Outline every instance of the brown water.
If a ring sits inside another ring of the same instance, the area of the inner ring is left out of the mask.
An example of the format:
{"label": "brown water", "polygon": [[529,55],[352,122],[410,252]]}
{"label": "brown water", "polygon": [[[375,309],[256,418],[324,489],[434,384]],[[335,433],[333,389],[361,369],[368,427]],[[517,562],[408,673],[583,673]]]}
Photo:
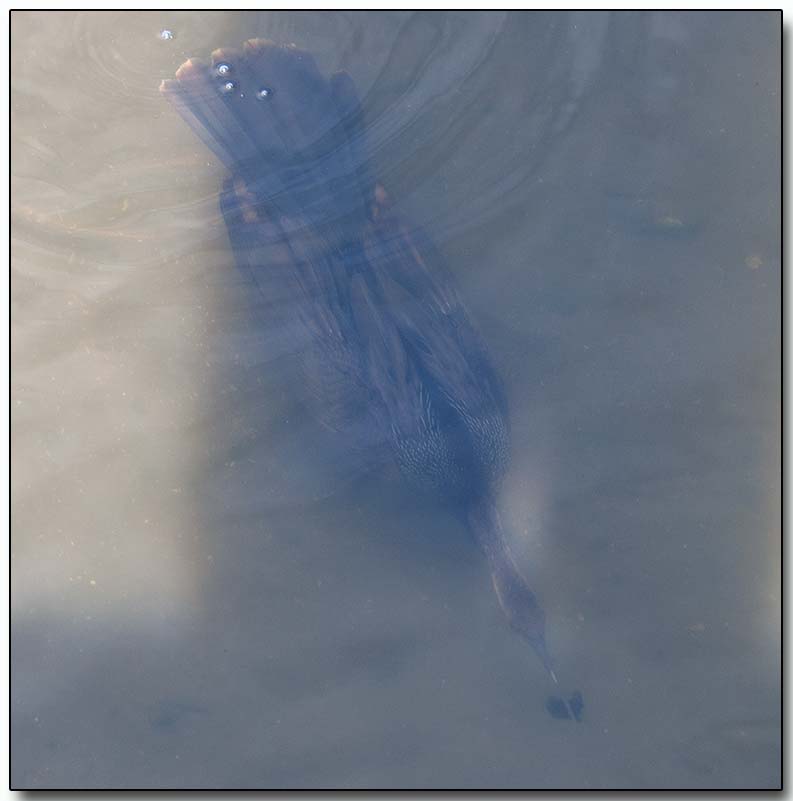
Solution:
{"label": "brown water", "polygon": [[[19,788],[119,787],[774,787],[780,782],[780,195],[780,17],[772,13],[619,13],[16,12],[12,13],[12,784]],[[541,668],[504,623],[482,558],[452,515],[385,475],[355,470],[300,410],[287,336],[267,339],[250,315],[250,289],[236,273],[216,202],[222,172],[157,91],[183,60],[253,36],[295,43],[313,52],[323,70],[347,69],[363,95],[377,174],[441,246],[505,379],[513,415],[513,460],[502,503],[518,554],[546,606],[550,644],[566,683],[582,690],[586,705],[582,723],[551,719],[544,707],[550,688]]]}

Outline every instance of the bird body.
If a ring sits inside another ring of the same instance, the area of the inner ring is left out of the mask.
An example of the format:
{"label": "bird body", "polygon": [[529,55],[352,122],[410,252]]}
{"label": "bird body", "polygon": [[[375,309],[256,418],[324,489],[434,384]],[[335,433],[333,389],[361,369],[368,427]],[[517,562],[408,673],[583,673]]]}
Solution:
{"label": "bird body", "polygon": [[240,51],[216,50],[210,64],[188,60],[161,89],[230,172],[219,201],[237,263],[265,293],[273,285],[289,286],[308,345],[303,358],[306,391],[317,418],[355,450],[388,449],[407,480],[453,503],[463,514],[487,558],[497,596],[510,624],[534,647],[551,675],[555,677],[546,649],[543,611],[510,553],[496,507],[497,488],[509,461],[509,418],[505,391],[481,338],[460,297],[453,278],[429,239],[397,212],[383,186],[371,178],[363,118],[352,80],[344,72],[325,79],[308,53],[262,40],[251,40]]}

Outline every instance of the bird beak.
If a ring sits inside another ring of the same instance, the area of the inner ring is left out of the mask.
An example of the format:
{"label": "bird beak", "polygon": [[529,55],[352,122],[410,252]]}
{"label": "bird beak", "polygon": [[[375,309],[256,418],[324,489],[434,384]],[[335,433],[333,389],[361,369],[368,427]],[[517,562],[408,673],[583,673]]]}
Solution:
{"label": "bird beak", "polygon": [[531,641],[531,644],[549,675],[553,682],[558,685],[559,682],[554,670],[552,661],[547,649],[544,637],[540,639]]}

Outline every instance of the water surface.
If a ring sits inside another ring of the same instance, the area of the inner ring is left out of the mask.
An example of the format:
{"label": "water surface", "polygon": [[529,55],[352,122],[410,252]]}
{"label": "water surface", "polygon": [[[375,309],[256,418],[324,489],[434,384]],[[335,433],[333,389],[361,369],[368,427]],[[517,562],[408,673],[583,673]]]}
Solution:
{"label": "water surface", "polygon": [[[12,16],[12,522],[12,783],[19,788],[118,787],[775,787],[780,781],[779,16],[773,13],[617,13],[14,12]],[[222,170],[157,92],[183,60],[253,36],[295,43],[313,52],[324,71],[347,69],[362,93],[377,175],[443,250],[505,380],[512,412],[512,464],[501,499],[514,547],[547,609],[549,643],[568,685],[582,690],[586,704],[582,723],[551,719],[544,706],[551,687],[534,657],[503,621],[483,558],[449,511],[405,488],[391,473],[353,466],[306,414],[291,363],[293,343],[271,319],[263,326],[258,301],[236,272],[216,202]]]}

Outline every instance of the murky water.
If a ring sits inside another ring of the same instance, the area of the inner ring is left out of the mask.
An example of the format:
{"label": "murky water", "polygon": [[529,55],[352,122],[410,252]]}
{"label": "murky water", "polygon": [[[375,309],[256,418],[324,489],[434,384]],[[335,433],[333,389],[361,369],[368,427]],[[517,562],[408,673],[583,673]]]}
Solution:
{"label": "murky water", "polygon": [[[773,787],[780,781],[779,17],[771,13],[600,14],[15,12],[12,16],[13,309],[12,780],[15,787]],[[512,462],[501,504],[515,551],[547,608],[548,640],[566,685],[583,691],[583,722],[552,719],[544,706],[551,688],[537,660],[504,623],[481,553],[452,513],[401,484],[392,473],[351,462],[306,414],[292,367],[294,344],[283,321],[261,325],[249,287],[236,271],[216,201],[223,170],[157,92],[183,60],[256,35],[296,44],[314,53],[323,71],[348,70],[362,95],[377,176],[442,249],[506,383],[512,414]]]}

